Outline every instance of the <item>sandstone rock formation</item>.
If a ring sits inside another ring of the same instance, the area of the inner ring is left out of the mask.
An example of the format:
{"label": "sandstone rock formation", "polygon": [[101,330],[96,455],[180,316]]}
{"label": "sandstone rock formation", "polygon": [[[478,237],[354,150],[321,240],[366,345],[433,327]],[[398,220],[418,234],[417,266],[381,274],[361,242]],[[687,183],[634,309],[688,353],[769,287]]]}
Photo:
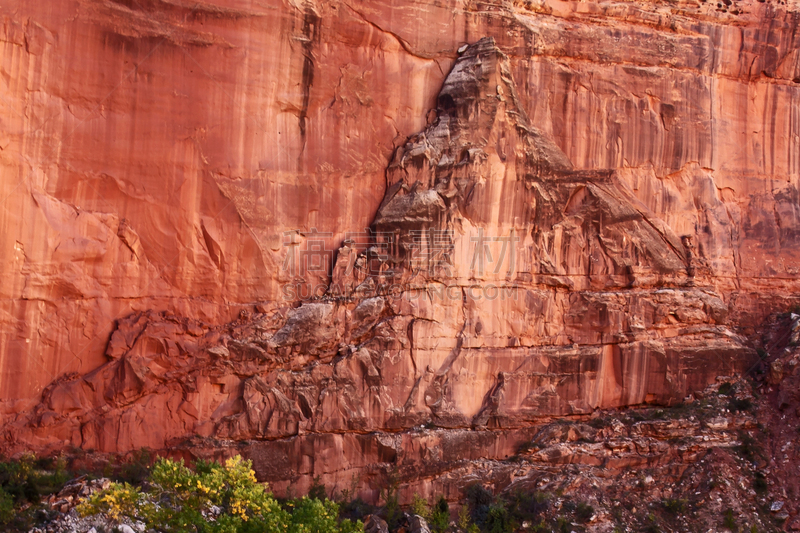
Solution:
{"label": "sandstone rock formation", "polygon": [[[318,474],[330,485],[360,475],[370,489],[392,464],[417,479],[438,475],[465,460],[511,455],[548,417],[589,415],[593,410],[649,402],[672,404],[720,376],[744,371],[753,355],[740,336],[798,292],[800,107],[797,17],[791,7],[755,2],[713,5],[543,2],[267,2],[256,4],[77,0],[50,9],[39,4],[7,2],[3,42],[6,121],[0,154],[4,276],[0,338],[0,394],[6,449],[80,447],[115,453],[146,447],[203,455],[244,451],[278,490],[291,481],[301,490]],[[422,426],[448,428],[431,435]]]}

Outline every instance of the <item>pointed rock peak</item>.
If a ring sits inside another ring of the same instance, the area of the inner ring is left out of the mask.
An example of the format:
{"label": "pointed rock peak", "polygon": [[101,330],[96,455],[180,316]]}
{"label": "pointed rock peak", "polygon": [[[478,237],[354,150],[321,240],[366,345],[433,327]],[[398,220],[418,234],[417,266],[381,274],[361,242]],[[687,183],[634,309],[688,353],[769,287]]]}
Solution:
{"label": "pointed rock peak", "polygon": [[473,122],[476,117],[470,113],[480,107],[487,111],[496,112],[499,102],[505,103],[505,110],[517,116],[514,121],[525,127],[529,126],[527,116],[518,101],[508,59],[506,55],[497,47],[493,37],[486,37],[467,47],[459,57],[445,81],[440,92],[437,103],[439,117],[447,115],[467,123]]}
{"label": "pointed rock peak", "polygon": [[[518,99],[508,57],[497,47],[493,38],[486,37],[467,47],[459,57],[445,80],[437,101],[437,119],[422,132],[412,136],[398,153],[393,166],[409,169],[415,175],[409,182],[415,182],[424,166],[441,170],[483,157],[490,145],[496,144],[499,138],[504,145],[510,141],[517,145],[518,151],[509,145],[513,152],[526,154],[523,164],[540,176],[572,170],[572,164],[552,139],[532,126]],[[434,183],[425,183],[430,188]]]}
{"label": "pointed rock peak", "polygon": [[457,110],[457,104],[471,103],[482,100],[487,96],[494,97],[496,89],[490,83],[498,80],[498,70],[504,62],[508,72],[507,58],[496,45],[493,37],[486,37],[467,47],[459,57],[445,80],[438,98],[438,109],[440,114],[444,113],[449,114]]}

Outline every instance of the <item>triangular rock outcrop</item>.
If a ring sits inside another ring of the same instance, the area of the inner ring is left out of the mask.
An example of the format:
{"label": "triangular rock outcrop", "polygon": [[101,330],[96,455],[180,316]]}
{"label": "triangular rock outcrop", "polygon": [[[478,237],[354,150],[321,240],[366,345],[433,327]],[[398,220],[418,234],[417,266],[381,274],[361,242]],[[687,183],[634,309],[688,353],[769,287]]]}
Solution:
{"label": "triangular rock outcrop", "polygon": [[[412,137],[398,152],[388,171],[388,193],[376,217],[375,228],[379,236],[397,232],[402,240],[432,229],[453,235],[454,240],[480,233],[493,242],[514,235],[516,252],[522,261],[506,279],[520,280],[529,275],[529,281],[562,284],[571,288],[629,286],[652,283],[647,273],[679,283],[685,280],[688,264],[687,253],[678,237],[627,191],[611,171],[577,171],[555,143],[532,125],[517,99],[508,61],[489,37],[468,48],[456,63],[439,96],[437,118],[425,131]],[[457,278],[474,277],[473,262],[452,261],[457,245],[452,241],[453,249],[446,252]],[[425,243],[408,242],[405,248],[412,248]],[[459,252],[475,253],[466,246]]]}

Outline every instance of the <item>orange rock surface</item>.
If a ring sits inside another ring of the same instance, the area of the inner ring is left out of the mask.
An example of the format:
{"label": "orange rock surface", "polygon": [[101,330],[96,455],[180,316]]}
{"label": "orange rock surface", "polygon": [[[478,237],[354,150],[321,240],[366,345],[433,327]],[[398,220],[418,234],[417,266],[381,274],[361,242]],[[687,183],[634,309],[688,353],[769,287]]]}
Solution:
{"label": "orange rock surface", "polygon": [[[509,456],[532,426],[542,419],[646,402],[672,404],[718,377],[745,371],[753,355],[742,337],[770,312],[787,306],[800,289],[800,35],[796,7],[752,0],[732,4],[526,1],[272,1],[89,0],[37,2],[2,1],[0,166],[0,276],[0,408],[6,449],[63,449],[71,445],[113,453],[149,447],[221,454],[241,440],[263,479],[307,485],[316,474],[333,484],[389,464],[456,461],[458,455]],[[452,429],[433,440],[413,430],[424,423]]]}

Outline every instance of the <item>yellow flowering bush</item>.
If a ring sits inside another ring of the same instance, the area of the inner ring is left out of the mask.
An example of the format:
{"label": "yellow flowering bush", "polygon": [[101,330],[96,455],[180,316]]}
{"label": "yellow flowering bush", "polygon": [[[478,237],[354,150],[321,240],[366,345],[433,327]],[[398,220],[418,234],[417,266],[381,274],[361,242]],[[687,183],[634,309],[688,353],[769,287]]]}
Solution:
{"label": "yellow flowering bush", "polygon": [[362,523],[338,519],[338,505],[331,501],[305,498],[289,501],[284,509],[267,490],[266,485],[258,483],[250,462],[237,456],[229,459],[223,464],[199,461],[194,470],[187,467],[182,460],[159,459],[152,468],[149,479],[150,489],[145,493],[127,484],[114,484],[106,490],[96,494],[79,506],[78,510],[83,515],[102,513],[117,521],[123,517],[144,522],[147,527],[166,533],[354,533],[363,529]]}
{"label": "yellow flowering bush", "polygon": [[142,495],[139,489],[126,483],[114,483],[108,489],[95,494],[87,501],[82,503],[80,507],[80,511],[85,514],[94,514],[101,513],[105,514],[114,520],[118,520],[123,517],[139,518],[139,509],[142,503]]}

